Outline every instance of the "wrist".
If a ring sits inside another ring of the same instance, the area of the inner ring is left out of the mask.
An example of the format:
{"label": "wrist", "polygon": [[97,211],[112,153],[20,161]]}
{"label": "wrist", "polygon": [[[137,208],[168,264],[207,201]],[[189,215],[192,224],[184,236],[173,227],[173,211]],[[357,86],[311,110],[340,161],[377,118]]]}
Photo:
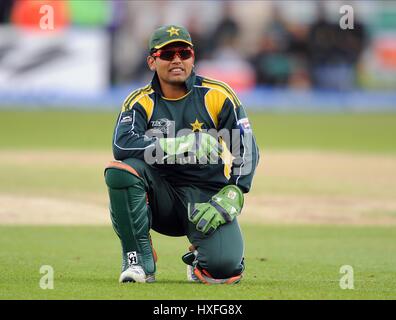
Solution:
{"label": "wrist", "polygon": [[216,199],[220,200],[221,203],[225,203],[231,205],[238,213],[238,215],[241,211],[243,207],[244,203],[244,196],[242,191],[238,186],[234,185],[228,185],[224,187],[215,195],[214,195],[212,199],[216,201]]}

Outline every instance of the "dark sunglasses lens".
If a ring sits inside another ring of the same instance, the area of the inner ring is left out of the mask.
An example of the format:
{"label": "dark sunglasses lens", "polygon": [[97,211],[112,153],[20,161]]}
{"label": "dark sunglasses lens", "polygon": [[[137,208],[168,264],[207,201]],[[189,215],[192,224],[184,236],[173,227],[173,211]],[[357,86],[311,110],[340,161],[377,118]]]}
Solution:
{"label": "dark sunglasses lens", "polygon": [[161,51],[159,56],[162,60],[166,60],[170,61],[174,59],[175,55],[178,54],[182,60],[190,59],[189,58],[193,56],[192,50],[186,49],[183,49],[179,50],[165,50]]}
{"label": "dark sunglasses lens", "polygon": [[192,51],[187,49],[182,49],[184,50],[180,50],[179,53],[180,56],[182,60],[184,60],[189,59],[192,55]]}
{"label": "dark sunglasses lens", "polygon": [[172,60],[175,54],[175,51],[169,50],[164,50],[163,52],[162,50],[159,57],[164,60],[170,60],[168,61]]}

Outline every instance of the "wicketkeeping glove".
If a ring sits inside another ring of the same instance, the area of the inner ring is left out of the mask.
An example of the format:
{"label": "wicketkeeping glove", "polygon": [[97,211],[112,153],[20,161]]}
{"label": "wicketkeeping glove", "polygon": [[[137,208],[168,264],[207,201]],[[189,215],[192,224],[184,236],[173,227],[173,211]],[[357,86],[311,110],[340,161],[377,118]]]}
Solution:
{"label": "wicketkeeping glove", "polygon": [[219,226],[230,222],[241,213],[244,201],[243,193],[236,185],[229,185],[223,188],[206,203],[199,203],[188,208],[188,217],[190,221],[196,225],[196,229],[207,235],[213,233]]}
{"label": "wicketkeeping glove", "polygon": [[170,156],[175,156],[185,154],[194,154],[198,160],[202,158],[210,159],[211,155],[216,156],[221,153],[221,146],[216,139],[207,133],[203,133],[195,132],[187,135],[175,138],[163,138],[159,139],[159,144],[161,148],[162,148],[166,155],[164,158],[168,158]]}

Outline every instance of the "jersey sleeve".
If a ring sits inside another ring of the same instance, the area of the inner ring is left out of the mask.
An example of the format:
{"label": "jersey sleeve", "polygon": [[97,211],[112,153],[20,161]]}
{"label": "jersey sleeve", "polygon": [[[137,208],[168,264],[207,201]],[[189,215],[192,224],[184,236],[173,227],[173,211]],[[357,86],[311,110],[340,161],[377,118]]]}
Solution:
{"label": "jersey sleeve", "polygon": [[123,160],[127,158],[136,158],[144,160],[145,151],[149,148],[155,148],[156,138],[146,136],[146,132],[148,127],[148,119],[147,112],[139,102],[135,102],[132,107],[123,107],[118,116],[113,136],[113,155],[116,160]]}
{"label": "jersey sleeve", "polygon": [[230,150],[234,158],[232,164],[231,177],[228,183],[236,185],[241,188],[244,193],[248,193],[251,187],[253,178],[259,159],[259,152],[254,135],[245,110],[243,106],[228,98],[224,100],[224,104],[218,117],[219,125],[219,129],[227,129],[231,133],[230,146]]}

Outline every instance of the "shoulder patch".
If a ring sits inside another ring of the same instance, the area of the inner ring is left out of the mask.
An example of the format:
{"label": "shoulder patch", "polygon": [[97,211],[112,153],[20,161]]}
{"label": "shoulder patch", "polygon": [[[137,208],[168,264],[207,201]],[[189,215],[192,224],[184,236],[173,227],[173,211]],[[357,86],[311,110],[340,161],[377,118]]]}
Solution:
{"label": "shoulder patch", "polygon": [[221,81],[216,80],[208,78],[203,78],[202,81],[202,86],[217,89],[224,93],[230,100],[233,104],[234,108],[238,108],[241,104],[241,103],[237,96],[231,87],[227,84]]}
{"label": "shoulder patch", "polygon": [[147,121],[149,121],[150,120],[153,113],[154,107],[154,101],[149,97],[149,93],[148,93],[144,95],[131,104],[133,106],[134,103],[139,102],[142,106],[146,112],[147,117]]}
{"label": "shoulder patch", "polygon": [[122,111],[126,111],[127,110],[127,106],[129,106],[129,103],[139,94],[143,91],[148,89],[148,88],[152,86],[149,84],[144,87],[140,88],[139,88],[130,93],[124,101],[122,105]]}
{"label": "shoulder patch", "polygon": [[205,94],[204,99],[205,106],[216,128],[217,128],[218,124],[218,117],[221,111],[227,96],[226,94],[216,88],[210,88],[210,90]]}
{"label": "shoulder patch", "polygon": [[154,106],[154,101],[148,96],[154,91],[150,85],[147,86],[136,90],[129,95],[124,102],[122,109],[122,112],[128,111],[128,110],[132,109],[134,105],[138,102],[142,105],[143,109],[147,112],[146,113],[148,121],[151,117],[153,112]]}

